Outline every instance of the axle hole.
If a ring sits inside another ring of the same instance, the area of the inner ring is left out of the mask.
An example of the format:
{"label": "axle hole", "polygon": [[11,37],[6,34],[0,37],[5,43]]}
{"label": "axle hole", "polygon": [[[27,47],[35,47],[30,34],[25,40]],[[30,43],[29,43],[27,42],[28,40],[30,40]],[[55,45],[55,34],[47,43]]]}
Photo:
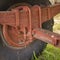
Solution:
{"label": "axle hole", "polygon": [[58,40],[57,39],[56,45],[59,45],[60,41]]}

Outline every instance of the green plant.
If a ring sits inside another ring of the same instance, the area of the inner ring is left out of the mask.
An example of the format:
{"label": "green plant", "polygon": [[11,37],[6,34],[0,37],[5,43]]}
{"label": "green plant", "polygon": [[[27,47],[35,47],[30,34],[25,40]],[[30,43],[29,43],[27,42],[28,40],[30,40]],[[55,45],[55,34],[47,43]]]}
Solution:
{"label": "green plant", "polygon": [[33,53],[32,60],[38,60],[37,56],[36,55],[35,51],[33,51]]}
{"label": "green plant", "polygon": [[31,60],[60,60],[60,49],[53,46],[49,44],[48,44],[46,48],[42,53],[42,55],[41,55],[37,58],[36,54],[35,53],[34,51],[33,53],[33,59]]}

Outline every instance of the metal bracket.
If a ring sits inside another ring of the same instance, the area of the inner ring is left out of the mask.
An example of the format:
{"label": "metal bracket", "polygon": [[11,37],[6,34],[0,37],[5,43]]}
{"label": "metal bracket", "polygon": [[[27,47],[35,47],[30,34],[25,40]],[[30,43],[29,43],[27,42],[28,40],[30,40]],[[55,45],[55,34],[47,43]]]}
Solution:
{"label": "metal bracket", "polygon": [[[57,46],[60,44],[60,37],[59,39],[60,35],[54,33],[41,29],[42,27],[42,23],[45,22],[60,12],[60,4],[57,4],[53,6],[41,7],[37,5],[36,5],[32,7],[24,6],[20,6],[15,8],[10,11],[0,11],[0,24],[3,25],[3,34],[5,39],[9,45],[16,47],[20,47],[25,46],[32,42],[34,38],[36,38],[48,43],[50,43]],[[24,43],[22,43],[23,40]],[[39,29],[41,30],[38,30]]]}

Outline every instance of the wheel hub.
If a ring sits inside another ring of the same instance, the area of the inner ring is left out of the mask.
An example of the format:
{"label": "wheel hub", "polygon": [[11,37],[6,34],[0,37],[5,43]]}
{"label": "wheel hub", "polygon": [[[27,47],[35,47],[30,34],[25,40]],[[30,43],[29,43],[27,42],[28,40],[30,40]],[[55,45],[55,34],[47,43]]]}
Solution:
{"label": "wheel hub", "polygon": [[27,42],[25,38],[24,40],[24,32],[19,31],[18,29],[14,27],[6,26],[4,24],[3,29],[3,33],[5,40],[10,46],[17,47],[22,47],[26,46],[28,41]]}

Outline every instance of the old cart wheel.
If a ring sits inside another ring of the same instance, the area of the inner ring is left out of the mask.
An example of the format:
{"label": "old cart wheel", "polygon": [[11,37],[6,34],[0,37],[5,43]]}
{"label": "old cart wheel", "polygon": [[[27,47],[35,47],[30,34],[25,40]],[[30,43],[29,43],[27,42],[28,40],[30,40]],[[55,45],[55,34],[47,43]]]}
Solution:
{"label": "old cart wheel", "polygon": [[[35,51],[36,54],[37,54],[37,57],[41,51],[42,52],[46,46],[46,43],[39,40],[36,40],[31,43],[31,44],[28,45],[26,48],[19,49],[19,46],[18,47],[16,47],[13,45],[13,46],[9,45],[9,43],[7,43],[7,40],[9,40],[9,38],[7,38],[8,36],[13,39],[14,42],[17,43],[17,45],[19,45],[17,40],[17,42],[14,41],[17,39],[16,37],[13,36],[15,35],[15,31],[17,32],[14,28],[12,28],[5,26],[2,27],[0,26],[0,32],[3,42],[4,45],[7,45],[3,47],[0,47],[1,53],[0,54],[1,56],[3,56],[3,57],[1,57],[1,60],[4,58],[4,60],[19,60],[20,59],[20,60],[30,60],[33,54],[33,51]],[[12,4],[16,4],[18,0],[15,1],[15,3],[12,2],[8,3],[11,6]],[[31,3],[32,5],[35,4],[34,1],[32,3],[31,2],[28,2],[29,4]],[[9,0],[6,1],[6,4]],[[5,4],[5,6],[4,7],[8,5]],[[14,49],[16,48],[17,50]],[[21,1],[19,1],[21,3]],[[4,9],[5,11],[6,9]],[[11,48],[13,48],[12,50]],[[8,34],[6,35],[6,34]],[[4,37],[4,36],[6,36]],[[8,39],[6,40],[6,39]],[[26,1],[25,1],[26,2]],[[7,8],[7,7],[6,7]],[[3,9],[2,9],[3,10]],[[13,32],[13,33],[12,33]],[[15,38],[16,38],[16,39]],[[18,49],[17,48],[18,48]],[[2,53],[3,52],[3,53]]]}

